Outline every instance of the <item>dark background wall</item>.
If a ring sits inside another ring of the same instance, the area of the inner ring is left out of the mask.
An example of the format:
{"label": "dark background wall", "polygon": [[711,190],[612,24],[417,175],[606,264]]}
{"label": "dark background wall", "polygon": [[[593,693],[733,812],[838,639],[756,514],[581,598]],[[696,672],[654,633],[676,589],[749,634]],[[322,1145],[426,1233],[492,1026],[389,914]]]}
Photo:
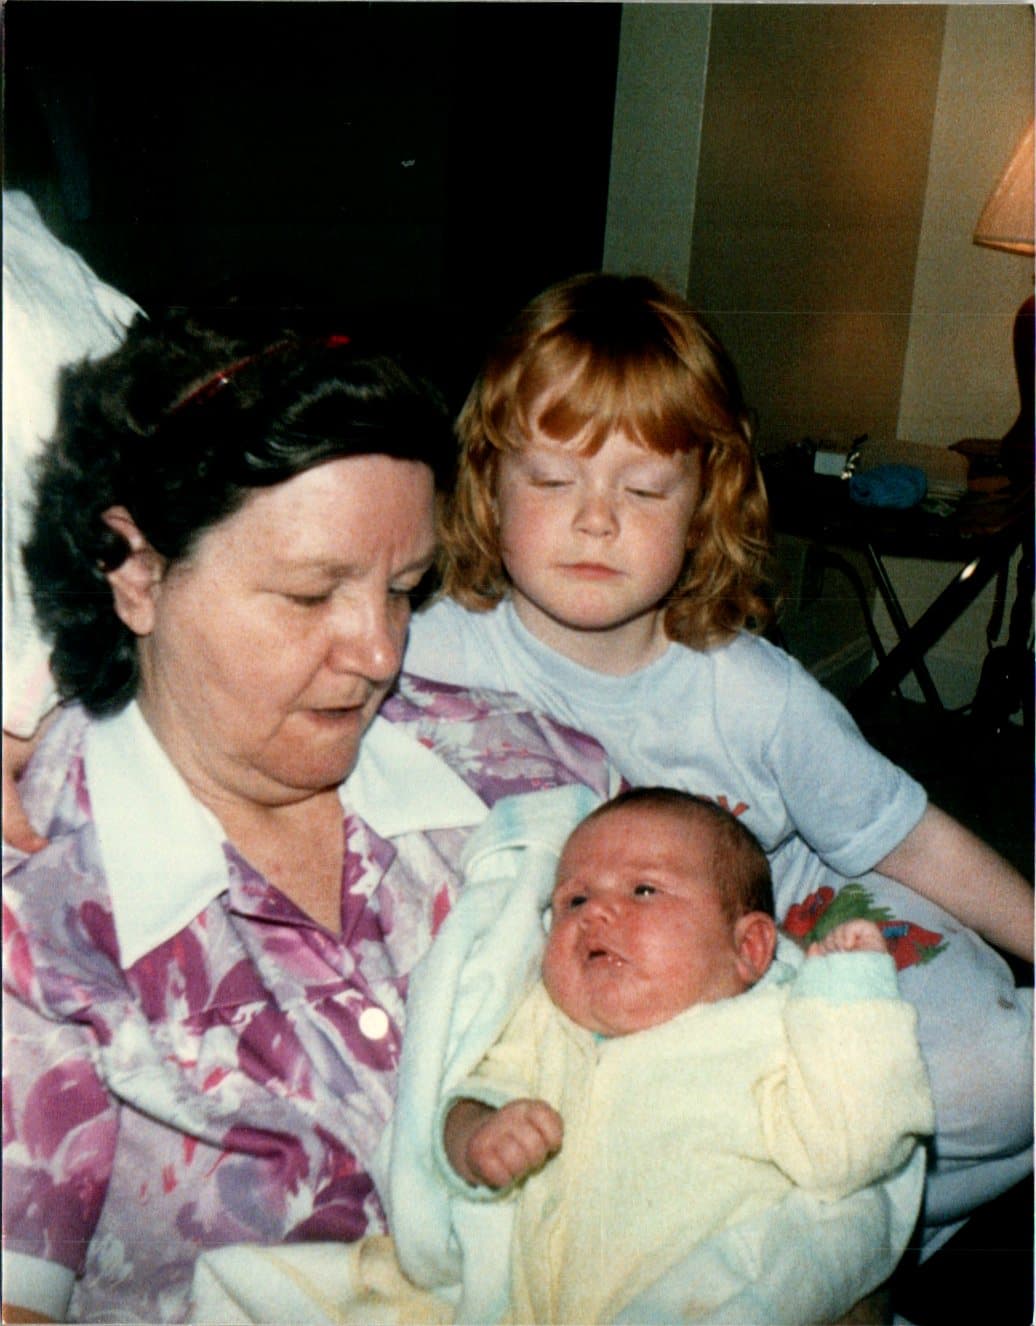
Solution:
{"label": "dark background wall", "polygon": [[350,3],[61,3],[56,0],[9,0],[4,9],[6,81],[5,180],[45,200],[47,220],[107,279],[145,305],[222,299],[232,291],[256,301],[296,302],[337,310],[343,320],[387,322],[434,358],[451,397],[468,385],[487,335],[538,289],[561,276],[601,266],[621,6],[612,4]]}

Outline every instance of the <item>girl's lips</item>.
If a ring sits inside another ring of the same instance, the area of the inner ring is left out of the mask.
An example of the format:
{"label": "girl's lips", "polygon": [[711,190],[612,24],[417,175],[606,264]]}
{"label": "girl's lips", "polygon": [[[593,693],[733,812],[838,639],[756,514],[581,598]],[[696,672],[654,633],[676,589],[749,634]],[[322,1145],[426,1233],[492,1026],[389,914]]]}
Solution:
{"label": "girl's lips", "polygon": [[608,565],[586,562],[564,564],[563,570],[584,579],[609,579],[619,576],[620,572]]}

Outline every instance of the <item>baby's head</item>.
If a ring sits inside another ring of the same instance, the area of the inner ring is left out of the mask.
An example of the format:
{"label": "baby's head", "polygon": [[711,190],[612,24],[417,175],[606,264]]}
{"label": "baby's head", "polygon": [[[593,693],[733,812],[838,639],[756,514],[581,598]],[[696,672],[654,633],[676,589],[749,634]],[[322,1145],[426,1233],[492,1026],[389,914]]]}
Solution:
{"label": "baby's head", "polygon": [[767,859],[753,835],[734,816],[713,802],[671,789],[641,788],[623,794],[594,811],[571,834],[561,855],[552,902],[552,921],[543,963],[543,980],[552,999],[574,1022],[603,1035],[621,1035],[663,1023],[695,1004],[712,1002],[744,992],[767,972],[776,944],[772,885]]}
{"label": "baby's head", "polygon": [[764,625],[771,611],[765,593],[765,565],[769,543],[768,511],[735,369],[717,339],[682,298],[646,277],[588,274],[566,280],[546,290],[522,310],[491,353],[457,421],[461,444],[458,483],[443,532],[445,592],[475,611],[491,608],[510,591],[512,582],[500,535],[497,496],[502,459],[532,446],[567,448],[592,456],[616,433],[654,456],[686,460],[700,479],[701,497],[685,532],[682,562],[665,598],[665,628],[669,638],[697,647],[714,644],[743,627]]}

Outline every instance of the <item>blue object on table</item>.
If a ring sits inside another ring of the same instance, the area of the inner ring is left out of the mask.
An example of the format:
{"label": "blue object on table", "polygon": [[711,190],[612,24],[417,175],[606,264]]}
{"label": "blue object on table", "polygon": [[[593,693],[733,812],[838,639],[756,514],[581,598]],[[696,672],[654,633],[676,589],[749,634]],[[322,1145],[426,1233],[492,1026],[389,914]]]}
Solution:
{"label": "blue object on table", "polygon": [[854,473],[849,480],[849,492],[852,502],[863,506],[906,509],[918,504],[925,497],[927,490],[927,480],[925,472],[919,467],[903,464],[883,464],[862,473]]}

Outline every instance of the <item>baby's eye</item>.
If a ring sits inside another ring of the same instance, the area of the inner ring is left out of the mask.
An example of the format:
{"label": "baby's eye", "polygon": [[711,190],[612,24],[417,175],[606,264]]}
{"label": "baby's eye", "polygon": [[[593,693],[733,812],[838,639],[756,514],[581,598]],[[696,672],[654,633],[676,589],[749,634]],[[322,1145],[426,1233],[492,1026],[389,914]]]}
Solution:
{"label": "baby's eye", "polygon": [[541,475],[534,475],[531,479],[532,486],[539,488],[552,489],[558,489],[570,486],[571,480],[565,479],[560,477]]}
{"label": "baby's eye", "polygon": [[657,891],[655,887],[646,883],[640,883],[634,886],[633,893],[635,897],[646,897],[654,895]]}
{"label": "baby's eye", "polygon": [[297,606],[304,607],[315,607],[327,603],[331,597],[331,592],[327,591],[319,594],[302,594],[288,593],[284,595],[290,602]]}
{"label": "baby's eye", "polygon": [[587,896],[581,893],[577,893],[569,896],[564,902],[564,906],[566,910],[575,910],[583,906],[587,900]]}

